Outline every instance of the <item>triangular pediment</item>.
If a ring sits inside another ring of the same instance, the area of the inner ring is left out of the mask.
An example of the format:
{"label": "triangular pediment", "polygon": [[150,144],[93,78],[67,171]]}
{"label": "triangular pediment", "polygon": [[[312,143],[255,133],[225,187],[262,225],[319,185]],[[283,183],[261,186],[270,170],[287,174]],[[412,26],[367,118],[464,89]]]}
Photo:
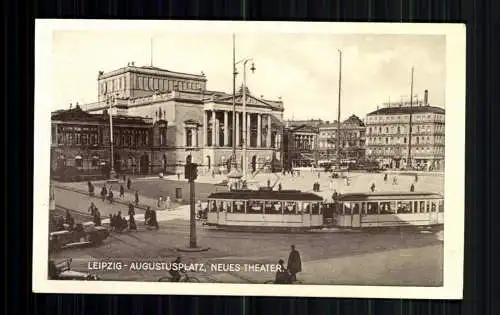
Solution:
{"label": "triangular pediment", "polygon": [[318,129],[314,127],[304,124],[299,126],[291,128],[292,133],[293,132],[303,132],[314,133],[318,133]]}
{"label": "triangular pediment", "polygon": [[[265,107],[273,107],[267,102],[262,100],[251,95],[246,95],[246,105],[252,106]],[[235,104],[238,106],[242,106],[243,102],[243,95],[240,94],[235,96]],[[228,102],[232,103],[233,98],[232,95],[230,96],[226,96],[218,99],[217,102]]]}

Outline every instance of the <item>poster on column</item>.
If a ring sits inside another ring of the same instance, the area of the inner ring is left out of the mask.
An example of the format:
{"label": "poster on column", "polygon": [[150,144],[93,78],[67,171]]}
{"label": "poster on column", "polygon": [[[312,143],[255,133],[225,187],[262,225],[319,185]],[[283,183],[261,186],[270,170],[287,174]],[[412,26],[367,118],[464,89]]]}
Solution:
{"label": "poster on column", "polygon": [[[458,24],[312,23],[281,22],[36,20],[35,161],[33,276],[33,292],[294,296],[447,299],[462,299],[464,200],[465,26]],[[144,45],[152,48],[145,56]],[[175,41],[175,52],[168,48]]]}

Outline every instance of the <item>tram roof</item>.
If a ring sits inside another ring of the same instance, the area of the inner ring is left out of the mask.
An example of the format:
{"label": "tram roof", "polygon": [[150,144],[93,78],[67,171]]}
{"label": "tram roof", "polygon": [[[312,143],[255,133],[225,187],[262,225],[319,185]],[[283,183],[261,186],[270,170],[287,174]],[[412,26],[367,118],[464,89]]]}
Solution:
{"label": "tram roof", "polygon": [[375,192],[373,193],[348,193],[339,195],[335,199],[339,201],[356,201],[379,200],[404,200],[427,199],[439,199],[444,197],[440,193],[427,192],[407,192],[403,193],[393,192]]}
{"label": "tram roof", "polygon": [[313,193],[296,190],[268,191],[246,190],[238,190],[240,191],[220,192],[216,192],[211,194],[206,198],[211,199],[218,199],[251,200],[291,200],[298,201],[302,200],[307,201],[323,201],[323,198]]}

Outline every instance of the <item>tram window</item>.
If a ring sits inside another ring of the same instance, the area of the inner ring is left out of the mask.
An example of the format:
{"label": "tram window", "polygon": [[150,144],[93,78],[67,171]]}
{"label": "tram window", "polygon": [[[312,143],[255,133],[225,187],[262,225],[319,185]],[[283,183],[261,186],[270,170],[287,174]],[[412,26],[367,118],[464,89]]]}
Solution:
{"label": "tram window", "polygon": [[282,212],[282,202],[278,201],[274,201],[273,203],[272,201],[272,204],[274,211],[275,214],[281,214]]}
{"label": "tram window", "polygon": [[425,201],[420,201],[420,213],[424,213],[425,211]]}
{"label": "tram window", "polygon": [[218,212],[222,212],[224,211],[223,204],[225,204],[221,201],[219,201],[218,203],[217,201],[217,206]]}
{"label": "tram window", "polygon": [[411,202],[406,201],[408,202],[398,202],[397,211],[397,213],[410,213],[412,212],[411,208],[412,202],[410,201]]}
{"label": "tram window", "polygon": [[257,200],[251,200],[247,202],[248,207],[247,208],[247,213],[262,213],[263,211],[263,201]]}
{"label": "tram window", "polygon": [[302,212],[306,214],[309,214],[311,210],[311,204],[309,202],[306,202],[302,203]]}
{"label": "tram window", "polygon": [[287,214],[295,214],[297,209],[296,203],[294,202],[285,202],[284,213]]}
{"label": "tram window", "polygon": [[223,211],[227,212],[231,212],[231,202],[227,201],[223,201],[222,203],[222,207]]}
{"label": "tram window", "polygon": [[380,214],[391,214],[396,213],[397,208],[396,207],[396,202],[381,202],[380,205]]}
{"label": "tram window", "polygon": [[414,201],[413,206],[413,212],[417,213],[418,211],[418,201]]}
{"label": "tram window", "polygon": [[273,207],[273,203],[270,201],[264,201],[264,213],[267,214],[274,214],[275,212],[275,211]]}
{"label": "tram window", "polygon": [[351,213],[352,204],[348,203],[344,203],[344,214],[346,215],[350,215]]}
{"label": "tram window", "polygon": [[366,205],[367,207],[366,203],[362,202],[364,203],[361,203],[361,214],[364,214],[362,215],[366,214]]}
{"label": "tram window", "polygon": [[233,204],[233,212],[236,213],[244,213],[244,201],[234,201]]}
{"label": "tram window", "polygon": [[436,202],[434,201],[432,201],[430,202],[431,206],[431,212],[436,212],[437,208],[436,210]]}
{"label": "tram window", "polygon": [[217,212],[216,201],[213,201],[209,202],[209,211],[212,212]]}
{"label": "tram window", "polygon": [[311,214],[315,215],[319,214],[320,208],[320,204],[315,202],[311,204]]}
{"label": "tram window", "polygon": [[378,214],[378,203],[374,202],[369,202],[367,205],[367,214]]}
{"label": "tram window", "polygon": [[426,205],[426,212],[429,213],[430,211],[430,202],[427,202]]}
{"label": "tram window", "polygon": [[352,214],[359,214],[359,212],[360,208],[359,203],[354,203],[353,206],[352,210]]}
{"label": "tram window", "polygon": [[443,200],[440,200],[438,203],[438,209],[439,209],[438,211],[440,212],[444,212],[444,204]]}

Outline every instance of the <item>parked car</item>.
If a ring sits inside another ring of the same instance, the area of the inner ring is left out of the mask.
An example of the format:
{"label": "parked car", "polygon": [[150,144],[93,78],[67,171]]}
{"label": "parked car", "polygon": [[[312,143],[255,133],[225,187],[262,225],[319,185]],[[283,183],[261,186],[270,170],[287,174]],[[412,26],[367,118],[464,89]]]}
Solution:
{"label": "parked car", "polygon": [[76,271],[71,269],[71,263],[73,259],[69,258],[64,260],[57,263],[53,261],[49,261],[49,278],[52,280],[99,280],[99,277],[96,275],[88,273]]}
{"label": "parked car", "polygon": [[67,229],[60,231],[51,232],[49,235],[49,251],[57,251],[65,248],[81,246],[98,246],[110,235],[109,231],[106,227],[100,226],[95,226],[92,222],[76,224],[73,229]]}

